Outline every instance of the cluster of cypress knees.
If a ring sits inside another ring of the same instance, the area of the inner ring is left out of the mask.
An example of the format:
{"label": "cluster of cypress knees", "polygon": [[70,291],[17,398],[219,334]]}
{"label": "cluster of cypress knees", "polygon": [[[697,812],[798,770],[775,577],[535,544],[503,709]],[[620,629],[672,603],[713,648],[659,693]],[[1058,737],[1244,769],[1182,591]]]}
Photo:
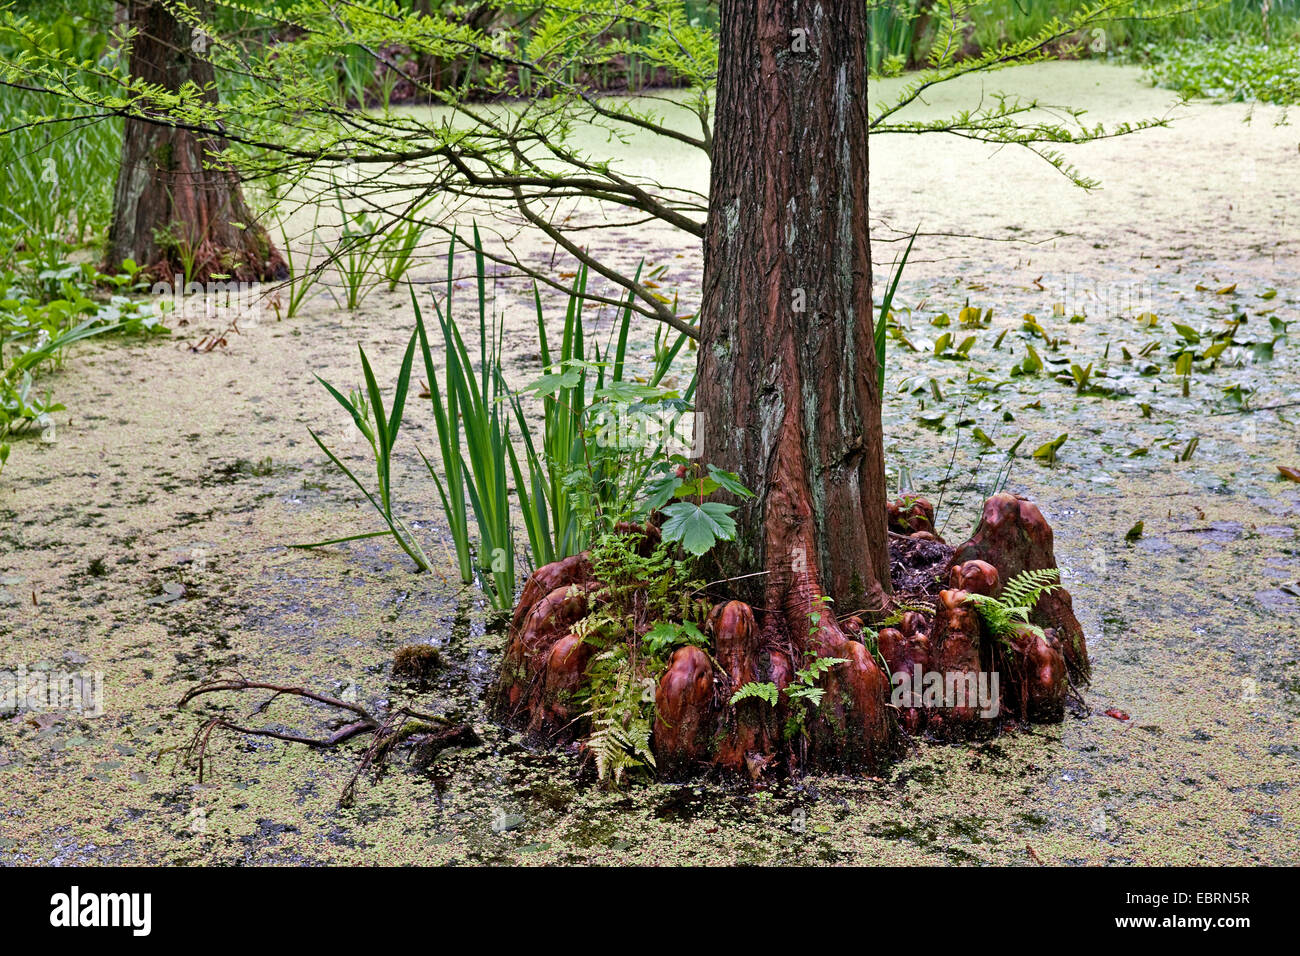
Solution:
{"label": "cluster of cypress knees", "polygon": [[[993,634],[970,595],[1000,596],[1007,582],[1028,571],[1056,568],[1052,530],[1037,506],[1026,498],[1003,492],[988,499],[973,537],[954,548],[936,533],[932,504],[911,494],[889,503],[891,574],[895,590],[889,606],[876,615],[853,615],[804,634],[784,625],[780,615],[757,613],[743,601],[725,601],[714,605],[703,630],[711,646],[681,645],[672,654],[654,689],[655,719],[651,738],[657,774],[678,779],[713,770],[759,776],[785,772],[876,770],[901,753],[908,735],[953,741],[997,732],[1010,724],[1062,722],[1071,695],[1088,680],[1090,668],[1085,637],[1066,589],[1058,587],[1038,597],[1024,620]],[[571,630],[602,597],[585,552],[537,569],[527,581],[511,620],[508,646],[493,701],[498,717],[539,744],[579,746],[584,733],[582,694],[594,648]],[[772,682],[780,692],[816,656],[842,660],[817,678],[824,690],[815,708],[791,722],[792,709],[808,705],[781,692],[774,703],[759,698],[730,702],[737,689],[753,682]],[[917,676],[936,674],[947,687],[992,687],[995,701],[896,694]],[[652,525],[638,530],[657,538]]]}

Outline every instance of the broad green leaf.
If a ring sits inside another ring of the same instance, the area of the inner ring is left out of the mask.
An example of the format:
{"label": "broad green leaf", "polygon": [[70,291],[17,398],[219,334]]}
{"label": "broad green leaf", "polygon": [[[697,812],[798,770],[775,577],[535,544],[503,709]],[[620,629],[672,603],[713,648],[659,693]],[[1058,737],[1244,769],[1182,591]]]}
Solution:
{"label": "broad green leaf", "polygon": [[716,502],[707,502],[702,505],[684,501],[668,505],[664,510],[667,519],[661,529],[663,540],[671,542],[680,542],[685,550],[692,554],[699,556],[711,549],[718,540],[731,540],[735,534],[735,523],[729,514],[735,507]]}

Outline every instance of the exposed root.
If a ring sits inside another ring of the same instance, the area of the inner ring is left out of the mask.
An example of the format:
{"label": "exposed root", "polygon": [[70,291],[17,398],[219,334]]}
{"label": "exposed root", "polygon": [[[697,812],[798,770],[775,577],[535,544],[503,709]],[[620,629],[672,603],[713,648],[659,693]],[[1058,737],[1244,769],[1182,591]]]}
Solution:
{"label": "exposed root", "polygon": [[918,534],[926,536],[926,540],[940,541],[935,526],[935,507],[926,499],[909,493],[889,502],[887,506],[888,527],[890,531],[903,536]]}
{"label": "exposed root", "polygon": [[329,736],[315,737],[292,731],[283,731],[270,727],[252,727],[220,717],[211,718],[198,729],[184,751],[184,765],[197,766],[198,782],[203,783],[208,746],[215,730],[226,730],[239,734],[271,738],[322,749],[336,747],[360,735],[375,734],[375,740],[364,753],[356,769],[341,793],[338,806],[351,806],[357,780],[368,769],[378,776],[388,755],[396,745],[418,734],[445,741],[442,746],[463,745],[480,742],[471,726],[454,723],[447,718],[406,707],[375,715],[359,704],[314,692],[305,688],[251,680],[238,675],[206,681],[190,689],[177,704],[180,708],[200,696],[216,693],[255,690],[272,691],[271,695],[250,712],[249,718],[263,713],[281,696],[294,696],[332,707],[352,716]]}

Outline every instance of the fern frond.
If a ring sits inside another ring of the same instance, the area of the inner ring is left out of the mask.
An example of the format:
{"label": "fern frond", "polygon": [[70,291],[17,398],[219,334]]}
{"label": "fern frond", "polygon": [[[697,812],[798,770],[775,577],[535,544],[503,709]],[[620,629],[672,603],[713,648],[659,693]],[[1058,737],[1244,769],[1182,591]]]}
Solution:
{"label": "fern frond", "polygon": [[819,706],[825,694],[825,689],[820,687],[801,685],[793,685],[786,691],[791,700],[807,700],[815,710]]}
{"label": "fern frond", "polygon": [[761,699],[773,707],[777,706],[779,690],[773,682],[750,682],[739,688],[729,700],[729,704],[733,706],[744,700],[754,698]]}
{"label": "fern frond", "polygon": [[1059,568],[1047,568],[1024,571],[1012,578],[1004,587],[1000,599],[1001,603],[1009,607],[1022,607],[1030,610],[1040,597],[1056,590],[1060,587],[1059,578]]}
{"label": "fern frond", "polygon": [[1041,636],[1041,629],[1029,623],[1030,612],[1040,597],[1059,589],[1059,570],[1055,568],[1026,570],[1007,582],[999,599],[979,594],[969,594],[967,601],[974,604],[982,620],[991,634],[1000,639],[1010,635],[1013,630],[1027,627]]}
{"label": "fern frond", "polygon": [[819,657],[806,668],[795,673],[800,684],[810,685],[822,675],[838,664],[849,663],[848,659],[828,657],[823,658]]}

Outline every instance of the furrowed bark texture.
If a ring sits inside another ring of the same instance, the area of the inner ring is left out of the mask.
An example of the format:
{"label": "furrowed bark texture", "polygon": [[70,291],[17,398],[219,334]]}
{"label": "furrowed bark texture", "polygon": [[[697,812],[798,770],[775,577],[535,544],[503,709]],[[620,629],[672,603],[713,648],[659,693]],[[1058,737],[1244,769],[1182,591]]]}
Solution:
{"label": "furrowed bark texture", "polygon": [[[106,267],[115,271],[128,257],[165,281],[180,273],[189,281],[204,282],[215,273],[245,282],[287,278],[286,264],[244,200],[238,177],[227,167],[212,164],[211,154],[225,147],[223,141],[143,120],[126,120],[121,166],[115,188],[113,220],[109,232]],[[131,0],[128,22],[137,32],[130,47],[129,68],[131,78],[178,92],[186,83],[195,83],[208,103],[216,101],[214,66],[195,52],[208,41],[181,22],[159,0]]]}
{"label": "furrowed bark texture", "polygon": [[820,593],[832,596],[839,610],[880,607],[889,585],[883,450],[877,363],[874,354],[868,230],[866,16],[862,3],[758,0],[722,0],[719,80],[702,311],[698,426],[703,459],[737,473],[758,496],[737,513],[740,536],[717,557],[727,575],[768,572],[737,590],[756,605],[797,611]]}

